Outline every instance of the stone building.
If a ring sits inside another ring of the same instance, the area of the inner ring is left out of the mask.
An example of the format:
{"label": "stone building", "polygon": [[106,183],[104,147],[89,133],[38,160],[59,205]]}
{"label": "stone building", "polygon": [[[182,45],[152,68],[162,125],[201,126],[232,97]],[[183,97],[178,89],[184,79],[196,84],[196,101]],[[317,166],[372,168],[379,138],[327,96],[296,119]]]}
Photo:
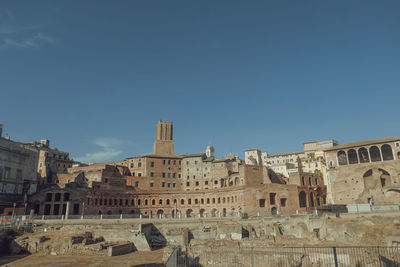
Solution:
{"label": "stone building", "polygon": [[[299,196],[303,191],[310,195],[310,189],[294,183],[290,184],[265,166],[251,165],[247,164],[236,156],[232,155],[219,159],[214,159],[214,149],[210,144],[204,153],[181,155],[174,155],[172,135],[172,123],[160,121],[157,126],[153,154],[130,158],[116,162],[69,168],[67,173],[57,174],[57,182],[34,195],[31,199],[31,206],[37,214],[63,215],[68,210],[70,214],[141,214],[151,216],[184,217],[225,216],[239,216],[245,213],[252,215],[264,215],[274,213],[311,209],[310,201],[304,206],[300,206]],[[64,201],[62,195],[69,193],[68,201]],[[316,187],[324,188],[323,182]],[[64,211],[65,202],[70,202]]]}
{"label": "stone building", "polygon": [[329,202],[336,204],[359,203],[400,203],[400,137],[388,137],[384,138],[354,142],[343,144],[325,150],[327,170],[328,194]]}
{"label": "stone building", "polygon": [[21,143],[13,141],[8,136],[4,138],[1,135],[3,126],[0,123],[0,214],[2,214],[4,209],[16,206],[17,207],[23,207],[28,195],[36,191],[37,171],[37,167],[38,155],[36,151],[28,147],[24,147]]}

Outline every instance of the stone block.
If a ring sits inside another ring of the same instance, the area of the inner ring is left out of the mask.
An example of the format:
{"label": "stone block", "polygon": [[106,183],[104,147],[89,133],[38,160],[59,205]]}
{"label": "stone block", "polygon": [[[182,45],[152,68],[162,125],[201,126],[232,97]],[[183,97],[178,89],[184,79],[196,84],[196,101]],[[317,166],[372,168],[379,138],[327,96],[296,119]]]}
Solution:
{"label": "stone block", "polygon": [[108,247],[108,256],[116,256],[126,254],[132,252],[136,250],[134,244],[132,243],[127,243],[125,244],[121,244]]}

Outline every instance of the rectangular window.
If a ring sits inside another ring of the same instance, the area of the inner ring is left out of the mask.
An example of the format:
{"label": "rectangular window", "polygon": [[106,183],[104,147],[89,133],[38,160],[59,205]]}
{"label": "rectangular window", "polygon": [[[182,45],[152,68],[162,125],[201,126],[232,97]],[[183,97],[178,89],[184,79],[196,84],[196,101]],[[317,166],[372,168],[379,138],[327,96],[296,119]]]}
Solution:
{"label": "rectangular window", "polygon": [[276,193],[270,193],[270,204],[273,205],[275,204],[275,199]]}
{"label": "rectangular window", "polygon": [[173,173],[173,178],[176,178],[176,173]]}
{"label": "rectangular window", "polygon": [[186,161],[186,165],[189,165],[189,161]]}
{"label": "rectangular window", "polygon": [[150,187],[154,187],[154,183],[152,182],[150,182]]}
{"label": "rectangular window", "polygon": [[173,188],[177,187],[176,186],[176,183],[173,183]]}
{"label": "rectangular window", "polygon": [[166,177],[166,173],[162,173],[162,178],[165,178]]}
{"label": "rectangular window", "polygon": [[174,160],[173,163],[173,165],[176,165],[176,160]]}
{"label": "rectangular window", "polygon": [[5,167],[4,170],[4,178],[6,179],[10,179],[11,168],[7,167]]}
{"label": "rectangular window", "polygon": [[152,160],[151,165],[151,167],[154,167],[154,162]]}
{"label": "rectangular window", "polygon": [[171,184],[169,183],[168,183],[168,187],[169,189]]}
{"label": "rectangular window", "polygon": [[142,175],[142,173],[138,173],[138,176],[141,177]]}
{"label": "rectangular window", "polygon": [[259,199],[259,207],[265,207],[265,199]]}
{"label": "rectangular window", "polygon": [[190,186],[190,182],[188,182],[187,181],[186,186]]}
{"label": "rectangular window", "polygon": [[168,173],[168,178],[171,178],[171,173]]}
{"label": "rectangular window", "polygon": [[168,165],[172,164],[171,163],[171,160],[168,160]]}
{"label": "rectangular window", "polygon": [[154,173],[152,172],[150,172],[150,177],[154,177]]}
{"label": "rectangular window", "polygon": [[130,166],[130,168],[134,168],[134,163],[131,163]]}
{"label": "rectangular window", "polygon": [[195,184],[197,186],[199,186],[199,182],[197,180]]}
{"label": "rectangular window", "polygon": [[140,161],[138,164],[138,167],[141,167],[142,165],[142,163]]}
{"label": "rectangular window", "polygon": [[136,188],[137,187],[139,186],[139,182],[137,180],[135,183]]}
{"label": "rectangular window", "polygon": [[280,199],[281,205],[282,207],[286,207],[286,203],[287,199],[286,198],[282,198]]}
{"label": "rectangular window", "polygon": [[165,165],[166,161],[164,159],[163,161],[163,165]]}
{"label": "rectangular window", "polygon": [[46,202],[48,202],[52,200],[52,193],[47,193],[46,196]]}
{"label": "rectangular window", "polygon": [[162,182],[162,187],[165,187],[165,182]]}
{"label": "rectangular window", "polygon": [[181,178],[181,174],[178,174],[178,178]]}

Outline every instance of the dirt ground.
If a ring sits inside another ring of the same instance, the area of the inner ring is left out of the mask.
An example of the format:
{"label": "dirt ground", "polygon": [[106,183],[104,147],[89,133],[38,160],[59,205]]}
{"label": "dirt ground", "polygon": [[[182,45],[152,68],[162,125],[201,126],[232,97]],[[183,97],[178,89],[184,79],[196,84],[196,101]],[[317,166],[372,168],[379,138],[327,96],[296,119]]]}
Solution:
{"label": "dirt ground", "polygon": [[0,266],[14,267],[15,266],[61,266],[65,267],[70,266],[99,266],[103,267],[112,266],[114,267],[118,266],[144,266],[153,267],[164,266],[162,263],[163,249],[147,252],[142,252],[138,251],[124,255],[111,257],[109,256],[79,256],[69,255],[49,256],[51,255],[43,256],[28,255],[26,256],[21,255],[0,257]]}

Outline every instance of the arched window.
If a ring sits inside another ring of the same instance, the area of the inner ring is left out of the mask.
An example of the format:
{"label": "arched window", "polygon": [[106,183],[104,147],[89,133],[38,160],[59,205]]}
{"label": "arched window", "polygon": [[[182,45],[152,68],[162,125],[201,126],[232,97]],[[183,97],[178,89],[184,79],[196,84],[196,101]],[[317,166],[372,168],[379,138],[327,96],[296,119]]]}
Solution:
{"label": "arched window", "polygon": [[152,199],[152,205],[155,205],[155,199]]}
{"label": "arched window", "polygon": [[304,176],[301,177],[302,181],[302,185],[305,185],[305,180]]}
{"label": "arched window", "polygon": [[377,146],[373,146],[369,148],[371,160],[373,162],[381,161],[382,160],[381,157],[379,148]]}
{"label": "arched window", "polygon": [[168,198],[166,201],[166,205],[170,205],[170,200]]}
{"label": "arched window", "polygon": [[181,205],[184,205],[185,202],[184,199],[181,199]]}
{"label": "arched window", "polygon": [[163,202],[161,198],[159,201],[159,205],[162,205]]}
{"label": "arched window", "polygon": [[358,151],[360,163],[368,163],[369,161],[369,157],[368,152],[366,148],[363,147],[358,150]]}
{"label": "arched window", "polygon": [[346,152],[341,150],[342,151],[339,151],[337,155],[338,159],[339,166],[343,165],[347,165],[348,164],[347,159],[347,157]]}
{"label": "arched window", "polygon": [[308,180],[310,187],[312,184],[312,179],[313,178],[309,177],[309,182]]}
{"label": "arched window", "polygon": [[355,164],[359,163],[358,160],[357,153],[354,149],[350,149],[348,152],[349,165],[350,164]]}
{"label": "arched window", "polygon": [[393,159],[393,154],[392,149],[390,145],[384,144],[381,148],[383,160],[393,160],[394,158]]}
{"label": "arched window", "polygon": [[307,205],[306,197],[306,193],[303,191],[302,190],[299,194],[299,202],[300,208],[306,207]]}

